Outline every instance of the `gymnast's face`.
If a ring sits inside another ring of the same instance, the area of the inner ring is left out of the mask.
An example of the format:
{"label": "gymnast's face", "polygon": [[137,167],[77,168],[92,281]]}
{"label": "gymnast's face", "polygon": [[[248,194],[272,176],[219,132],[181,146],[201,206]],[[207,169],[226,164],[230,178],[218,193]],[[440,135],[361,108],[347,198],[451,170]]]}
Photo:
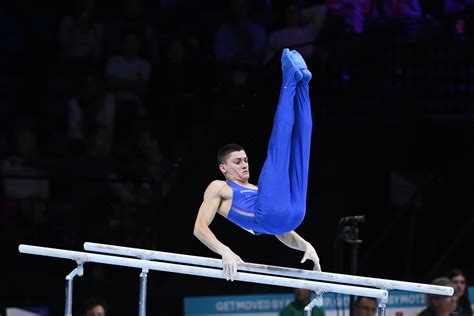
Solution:
{"label": "gymnast's face", "polygon": [[244,150],[236,151],[229,153],[225,162],[219,165],[220,170],[226,178],[226,179],[239,181],[240,182],[248,182],[250,175],[249,171],[248,158]]}

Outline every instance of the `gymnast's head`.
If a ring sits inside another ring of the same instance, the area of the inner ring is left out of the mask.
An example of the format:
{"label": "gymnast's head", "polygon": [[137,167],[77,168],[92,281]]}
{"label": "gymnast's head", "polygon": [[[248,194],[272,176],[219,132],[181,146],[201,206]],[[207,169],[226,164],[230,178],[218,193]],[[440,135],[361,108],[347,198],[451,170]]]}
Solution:
{"label": "gymnast's head", "polygon": [[248,158],[245,152],[245,149],[240,145],[234,143],[230,143],[221,147],[218,152],[217,156],[217,160],[219,167],[219,169],[227,180],[233,180],[244,183],[248,181],[250,175],[249,171]]}

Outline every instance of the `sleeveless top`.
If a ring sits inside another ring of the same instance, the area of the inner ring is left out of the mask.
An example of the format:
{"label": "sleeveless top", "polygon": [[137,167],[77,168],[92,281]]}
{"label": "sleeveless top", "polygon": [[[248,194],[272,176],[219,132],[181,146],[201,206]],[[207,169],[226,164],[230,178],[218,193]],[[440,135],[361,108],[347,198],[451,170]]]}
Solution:
{"label": "sleeveless top", "polygon": [[233,189],[233,195],[231,207],[227,219],[242,228],[253,234],[257,235],[266,233],[266,231],[259,223],[256,216],[258,189],[247,188],[232,181],[225,181]]}

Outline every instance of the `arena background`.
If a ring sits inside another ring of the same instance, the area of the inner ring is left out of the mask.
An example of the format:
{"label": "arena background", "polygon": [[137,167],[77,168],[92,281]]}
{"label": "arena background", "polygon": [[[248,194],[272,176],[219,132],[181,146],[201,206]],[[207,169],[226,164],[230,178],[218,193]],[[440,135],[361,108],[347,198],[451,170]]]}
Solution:
{"label": "arena background", "polygon": [[[229,141],[243,144],[250,158],[251,178],[255,183],[263,161],[279,91],[280,78],[278,54],[266,55],[270,34],[281,27],[287,1],[254,1],[247,3],[248,17],[265,31],[252,33],[250,47],[255,54],[228,55],[234,42],[217,34],[224,22],[229,21],[231,4],[245,12],[241,1],[90,1],[80,2],[12,0],[0,4],[0,147],[2,192],[0,196],[1,264],[0,308],[15,306],[47,306],[52,316],[64,312],[64,277],[75,267],[72,262],[18,254],[19,243],[82,251],[83,242],[89,241],[202,256],[217,257],[192,235],[194,219],[208,182],[220,177],[215,158],[218,148]],[[311,92],[314,125],[306,218],[297,231],[316,247],[324,271],[427,283],[454,267],[464,270],[469,286],[474,278],[471,243],[474,239],[473,186],[474,84],[472,4],[468,1],[403,1],[405,10],[392,11],[383,0],[373,1],[363,8],[354,0],[349,9],[338,9],[337,1],[297,1],[300,10],[314,19],[316,32],[310,41],[291,37],[290,49],[312,48],[307,64],[313,73]],[[163,273],[149,273],[148,314],[183,315],[183,297],[210,295],[239,295],[288,293],[289,289]],[[111,314],[128,314],[137,312],[138,270],[86,263],[84,276],[74,281],[74,308],[76,314],[85,298],[97,295],[108,300]],[[271,236],[253,236],[218,216],[211,226],[218,237],[246,261],[310,269],[311,263],[300,264],[301,254],[284,246]],[[139,54],[143,61],[137,81],[124,89],[109,77],[123,70],[114,58],[123,52],[122,40],[132,32],[142,44]],[[357,225],[358,257],[352,260],[350,243],[341,238],[341,218],[365,216]],[[84,88],[94,86],[92,95],[84,94]]]}

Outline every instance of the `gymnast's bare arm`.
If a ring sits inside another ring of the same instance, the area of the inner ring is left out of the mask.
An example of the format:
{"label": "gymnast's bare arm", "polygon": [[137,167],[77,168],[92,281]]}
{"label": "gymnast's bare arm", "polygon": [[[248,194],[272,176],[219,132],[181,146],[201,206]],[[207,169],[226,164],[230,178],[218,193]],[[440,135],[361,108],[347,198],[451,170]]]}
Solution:
{"label": "gymnast's bare arm", "polygon": [[285,234],[277,235],[276,236],[282,243],[289,247],[293,249],[299,250],[304,252],[304,255],[301,261],[302,264],[308,259],[313,261],[314,265],[313,270],[317,271],[321,271],[320,261],[318,256],[314,248],[310,243],[305,240],[294,231]]}
{"label": "gymnast's bare arm", "polygon": [[209,227],[219,209],[221,203],[223,198],[223,191],[227,185],[224,181],[216,180],[209,184],[204,193],[203,201],[200,207],[196,218],[193,232],[196,237],[211,250],[222,256],[224,277],[228,280],[234,281],[237,271],[237,266],[239,263],[243,263],[242,259],[238,256],[228,247],[219,241]]}

